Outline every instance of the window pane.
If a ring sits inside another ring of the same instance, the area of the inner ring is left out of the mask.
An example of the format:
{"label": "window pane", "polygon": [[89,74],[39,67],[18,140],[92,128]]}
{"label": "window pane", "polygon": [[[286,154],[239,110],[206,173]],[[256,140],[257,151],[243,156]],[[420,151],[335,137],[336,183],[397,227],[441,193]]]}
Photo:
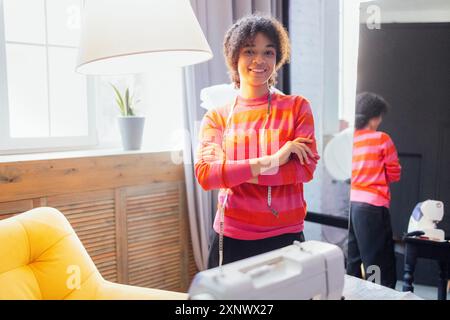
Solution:
{"label": "window pane", "polygon": [[180,68],[172,67],[168,67],[163,69],[155,69],[154,72],[142,75],[140,93],[141,101],[138,111],[146,116],[145,130],[143,140],[143,146],[153,151],[173,150],[179,148],[182,130],[182,74]]}
{"label": "window pane", "polygon": [[49,135],[48,116],[48,106],[47,83],[46,74],[47,72],[45,48],[26,45],[6,44],[7,64],[7,73],[11,136],[14,137],[44,137]]}
{"label": "window pane", "polygon": [[77,50],[75,49],[49,47],[49,72],[50,96],[51,136],[79,136],[88,134],[87,94],[86,80],[85,76],[75,73],[75,65]]}
{"label": "window pane", "polygon": [[4,7],[5,33],[6,41],[26,42],[42,44],[45,44],[45,11],[44,0],[3,0]]}
{"label": "window pane", "polygon": [[181,149],[183,136],[182,107],[183,92],[182,81],[182,73],[180,68],[173,67],[155,68],[152,72],[130,76],[100,76],[97,94],[99,103],[97,109],[97,126],[99,141],[101,145],[115,145],[120,146],[120,137],[117,119],[120,113],[115,100],[115,95],[110,83],[114,84],[123,93],[128,86],[134,94],[136,99],[140,100],[135,109],[137,116],[146,116],[142,146],[146,150],[155,152]]}
{"label": "window pane", "polygon": [[56,45],[79,46],[78,45],[80,30],[80,16],[81,0],[47,0],[47,14],[48,36],[48,43]]}
{"label": "window pane", "polygon": [[[114,84],[122,93],[127,86],[134,89],[139,85],[136,80],[136,76],[130,75],[121,75],[113,76],[110,75],[106,76],[97,76],[96,97],[98,102],[96,106],[96,127],[98,134],[100,145],[116,146],[120,146],[120,135],[117,122],[118,122],[117,118],[120,114],[119,108],[115,100],[115,94],[110,84]],[[138,115],[142,115],[139,112]]]}

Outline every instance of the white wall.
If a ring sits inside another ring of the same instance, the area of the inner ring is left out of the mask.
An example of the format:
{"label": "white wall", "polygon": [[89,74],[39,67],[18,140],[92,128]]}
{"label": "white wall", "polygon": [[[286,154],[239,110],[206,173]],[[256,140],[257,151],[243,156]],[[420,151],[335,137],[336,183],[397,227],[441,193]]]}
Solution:
{"label": "white wall", "polygon": [[[324,90],[323,69],[324,71],[323,55],[323,29],[322,0],[306,0],[304,1],[290,1],[290,15],[289,27],[292,52],[290,69],[291,79],[291,90],[292,94],[298,94],[304,96],[310,101],[315,121],[315,130],[319,152],[322,156],[323,114]],[[320,189],[320,184],[322,173],[321,161],[318,166],[313,181],[305,185],[305,197],[310,211],[321,212]]]}
{"label": "white wall", "polygon": [[[319,152],[322,158],[319,162],[313,180],[304,185],[304,194],[309,211],[336,215],[345,210],[345,206],[349,201],[349,186],[344,184],[334,184],[323,164],[323,148],[331,135],[339,132],[340,66],[340,0],[303,0],[303,1],[290,1],[290,14],[289,29],[292,48],[291,67],[291,93],[302,95],[310,101],[315,121],[315,130]],[[308,239],[324,240],[338,244],[346,235],[346,230],[332,230],[313,223],[305,222],[305,234]],[[358,20],[355,24],[358,28]]]}
{"label": "white wall", "polygon": [[[333,108],[331,95],[336,94],[338,88],[332,86],[337,85],[338,73],[338,56],[333,60],[332,52],[337,53],[339,48],[338,43],[338,32],[333,31],[331,24],[339,22],[334,19],[327,20],[327,15],[338,17],[338,13],[330,7],[330,3],[339,1],[327,0],[328,4],[322,0],[290,1],[290,17],[289,26],[292,49],[291,66],[291,92],[306,97],[310,102],[315,121],[315,132],[319,154],[323,157],[324,134],[333,128],[333,119],[337,120],[338,110],[338,98]],[[319,161],[313,180],[304,185],[304,194],[308,207],[308,211],[323,212],[321,191],[325,173],[323,165],[323,161]],[[321,239],[321,225],[305,222],[305,233],[308,239]],[[339,30],[338,24],[334,30]]]}

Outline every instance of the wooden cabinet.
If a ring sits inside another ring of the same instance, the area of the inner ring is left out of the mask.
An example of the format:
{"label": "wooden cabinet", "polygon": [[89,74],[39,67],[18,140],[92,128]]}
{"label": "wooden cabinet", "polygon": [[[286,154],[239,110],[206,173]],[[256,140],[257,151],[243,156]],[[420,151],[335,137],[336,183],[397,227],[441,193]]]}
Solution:
{"label": "wooden cabinet", "polygon": [[183,165],[173,163],[169,152],[163,153],[136,153],[124,155],[0,163],[0,219],[41,206],[50,206],[58,209],[67,217],[104,278],[116,282],[154,288],[186,292],[193,276],[197,271],[193,257],[189,232],[185,191]]}

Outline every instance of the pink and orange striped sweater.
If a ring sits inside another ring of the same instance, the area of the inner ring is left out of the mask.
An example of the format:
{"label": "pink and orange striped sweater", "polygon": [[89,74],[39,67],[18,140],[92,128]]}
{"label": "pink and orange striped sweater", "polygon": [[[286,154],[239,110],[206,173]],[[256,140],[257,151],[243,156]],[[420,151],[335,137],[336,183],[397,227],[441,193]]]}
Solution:
{"label": "pink and orange striped sweater", "polygon": [[[310,145],[312,151],[317,154],[313,116],[308,101],[302,97],[283,95],[272,93],[272,98],[270,115],[263,131],[267,109],[268,95],[254,99],[237,98],[237,103],[231,116],[229,126],[225,129],[231,106],[229,105],[208,111],[203,119],[199,137],[199,149],[213,143],[221,145],[226,155],[226,161],[207,161],[199,158],[195,164],[195,174],[202,188],[206,190],[221,188],[218,201],[222,205],[228,188],[228,198],[225,209],[224,226],[224,235],[236,239],[253,240],[302,231],[306,210],[306,203],[303,196],[303,183],[312,180],[317,161],[311,160],[309,164],[301,165],[297,156],[291,156],[290,160],[275,172],[259,175],[257,184],[247,182],[252,176],[249,159],[276,153],[285,143],[298,137],[312,138],[314,142]],[[271,186],[272,207],[279,212],[278,216],[273,215],[267,204],[268,186]],[[213,229],[219,233],[219,210],[217,210]]]}
{"label": "pink and orange striped sweater", "polygon": [[356,130],[354,134],[352,162],[351,195],[351,201],[367,203],[376,206],[383,206],[389,208],[390,202],[390,197],[389,184],[400,180],[401,170],[396,149],[389,135],[383,132],[364,129],[360,130]]}

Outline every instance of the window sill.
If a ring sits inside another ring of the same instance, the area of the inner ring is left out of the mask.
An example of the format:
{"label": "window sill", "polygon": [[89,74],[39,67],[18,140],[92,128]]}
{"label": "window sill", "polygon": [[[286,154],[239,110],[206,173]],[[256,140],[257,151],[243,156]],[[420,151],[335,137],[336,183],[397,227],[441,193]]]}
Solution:
{"label": "window sill", "polygon": [[0,156],[0,163],[6,163],[28,161],[51,160],[61,159],[80,158],[94,157],[111,156],[125,155],[140,154],[152,154],[174,152],[179,152],[179,150],[152,151],[148,149],[144,149],[133,151],[125,151],[120,148],[116,148],[112,149],[93,149],[87,150],[65,151],[56,152],[36,153],[20,154],[10,155],[6,155]]}

